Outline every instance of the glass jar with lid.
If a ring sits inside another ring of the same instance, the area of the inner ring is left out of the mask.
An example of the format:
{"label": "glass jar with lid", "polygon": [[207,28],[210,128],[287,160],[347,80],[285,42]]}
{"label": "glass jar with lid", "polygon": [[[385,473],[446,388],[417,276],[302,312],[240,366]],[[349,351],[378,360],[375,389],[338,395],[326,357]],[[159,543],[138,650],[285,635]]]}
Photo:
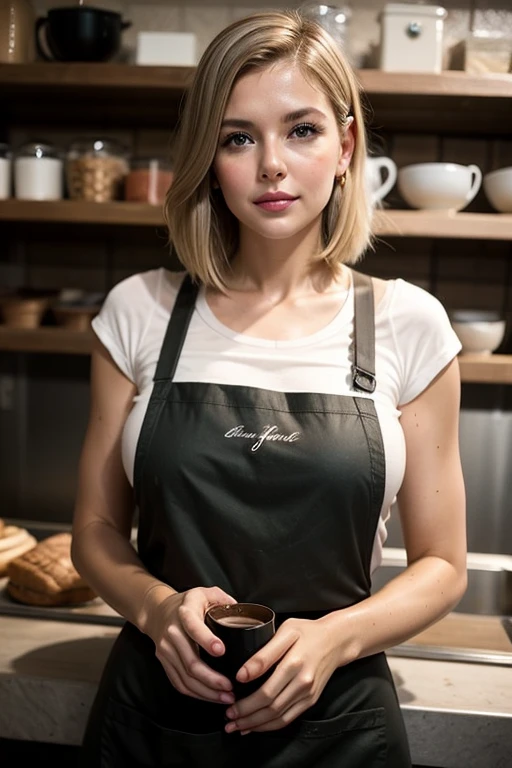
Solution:
{"label": "glass jar with lid", "polygon": [[106,202],[118,199],[122,199],[125,179],[129,169],[129,151],[120,143],[111,139],[81,139],[73,142],[68,151],[66,163],[66,173],[68,192],[71,199],[95,202]]}
{"label": "glass jar with lid", "polygon": [[161,158],[145,158],[139,157],[132,160],[130,166],[130,171],[126,179],[125,190],[125,197],[126,201],[148,203],[154,205],[162,205],[165,200],[166,194],[173,180],[173,175],[171,163]]}
{"label": "glass jar with lid", "polygon": [[16,198],[26,200],[58,200],[63,198],[63,160],[61,151],[55,146],[48,143],[35,141],[22,145],[14,154],[14,192]]}
{"label": "glass jar with lid", "polygon": [[316,21],[330,34],[346,56],[350,58],[348,50],[348,30],[352,14],[351,8],[349,4],[337,5],[331,5],[309,2],[300,7],[304,14]]}
{"label": "glass jar with lid", "polygon": [[0,143],[0,200],[8,199],[11,195],[12,177],[12,154],[9,145],[4,143]]}

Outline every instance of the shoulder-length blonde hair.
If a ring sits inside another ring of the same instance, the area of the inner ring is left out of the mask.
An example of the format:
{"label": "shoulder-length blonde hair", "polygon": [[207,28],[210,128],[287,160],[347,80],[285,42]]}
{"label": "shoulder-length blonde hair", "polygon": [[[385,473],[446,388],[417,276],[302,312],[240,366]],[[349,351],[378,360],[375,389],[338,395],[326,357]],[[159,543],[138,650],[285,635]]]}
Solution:
{"label": "shoulder-length blonde hair", "polygon": [[348,115],[353,115],[357,135],[354,153],[343,186],[333,180],[333,192],[323,214],[322,249],[318,256],[334,268],[341,263],[355,264],[371,241],[371,213],[367,198],[365,179],[366,138],[359,86],[353,71],[336,44],[320,25],[297,11],[256,13],[233,23],[220,32],[209,45],[199,62],[192,85],[186,97],[174,148],[174,178],[165,202],[164,213],[172,249],[180,262],[194,279],[223,290],[227,270],[238,245],[238,220],[228,209],[220,192],[213,190],[211,168],[217,149],[222,120],[234,85],[243,75],[282,60],[289,60],[299,65],[304,77],[316,87],[320,86],[330,101],[341,135],[346,131]]}

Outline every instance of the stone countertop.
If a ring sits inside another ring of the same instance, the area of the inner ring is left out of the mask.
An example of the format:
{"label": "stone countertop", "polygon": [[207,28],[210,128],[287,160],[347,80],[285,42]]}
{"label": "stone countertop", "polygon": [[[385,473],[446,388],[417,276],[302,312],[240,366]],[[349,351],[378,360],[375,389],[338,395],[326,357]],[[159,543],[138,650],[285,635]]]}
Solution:
{"label": "stone countertop", "polygon": [[[88,714],[105,661],[120,628],[87,623],[2,616],[0,622],[0,737],[75,745],[80,743]],[[435,768],[506,768],[512,763],[512,666],[405,658],[393,655],[388,659],[396,684],[409,736],[414,763]]]}

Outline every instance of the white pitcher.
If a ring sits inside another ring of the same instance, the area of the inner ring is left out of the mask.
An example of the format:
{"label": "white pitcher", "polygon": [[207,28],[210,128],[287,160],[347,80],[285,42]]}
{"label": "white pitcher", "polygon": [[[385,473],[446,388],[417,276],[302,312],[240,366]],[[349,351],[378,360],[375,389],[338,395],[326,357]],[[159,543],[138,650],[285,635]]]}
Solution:
{"label": "white pitcher", "polygon": [[366,180],[372,205],[375,205],[381,202],[391,190],[395,184],[397,179],[397,165],[391,158],[384,156],[367,157],[366,164]]}

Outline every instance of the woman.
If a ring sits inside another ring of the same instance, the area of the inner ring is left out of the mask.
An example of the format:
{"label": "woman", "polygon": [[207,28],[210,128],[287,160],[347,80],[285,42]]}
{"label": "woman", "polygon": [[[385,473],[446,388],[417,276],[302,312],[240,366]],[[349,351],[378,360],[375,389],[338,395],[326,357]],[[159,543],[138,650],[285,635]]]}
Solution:
{"label": "woman", "polygon": [[[451,610],[465,589],[465,499],[458,447],[459,375],[456,356],[461,347],[440,304],[431,294],[401,280],[373,280],[351,269],[370,243],[370,222],[364,183],[365,131],[356,78],[331,39],[319,26],[294,12],[266,13],[240,20],[219,34],[204,53],[186,103],[177,140],[174,181],[165,206],[170,238],[185,271],[154,270],[130,277],[113,288],[93,326],[98,337],[92,359],[91,412],[81,460],[73,533],[73,560],[80,573],[126,620],[104,672],[84,741],[87,766],[192,766],[403,768],[411,764],[403,722],[384,650],[420,632]],[[235,701],[231,683],[199,659],[198,647],[215,657],[225,648],[203,623],[208,606],[239,601],[266,603],[277,612],[276,636],[238,672],[239,683],[255,680],[276,664],[274,671],[255,693]],[[397,496],[409,566],[376,595],[370,596],[371,573],[380,560],[389,508]],[[138,511],[137,553],[129,542],[134,509]]]}

